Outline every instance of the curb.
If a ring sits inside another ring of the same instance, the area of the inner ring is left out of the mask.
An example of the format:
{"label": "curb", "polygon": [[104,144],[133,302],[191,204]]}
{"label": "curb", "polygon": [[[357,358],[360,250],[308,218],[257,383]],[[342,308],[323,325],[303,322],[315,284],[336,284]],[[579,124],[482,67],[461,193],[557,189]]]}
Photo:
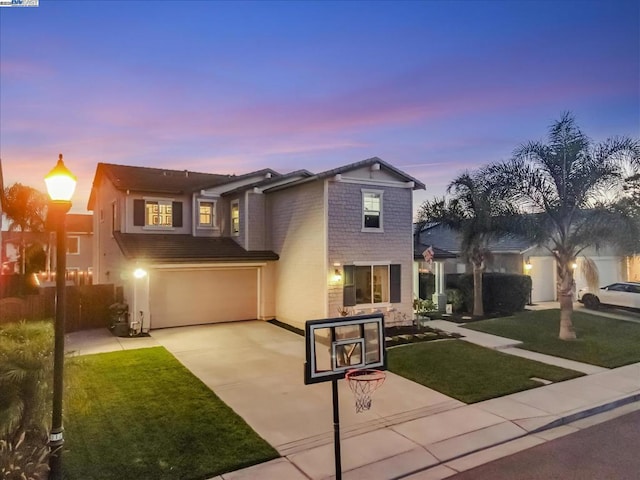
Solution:
{"label": "curb", "polygon": [[403,473],[390,479],[391,480],[401,480],[416,474],[433,468],[474,454],[491,448],[500,446],[516,440],[560,426],[564,425],[605,412],[610,411],[628,404],[640,401],[640,393],[636,393],[623,398],[585,409],[581,411],[570,414],[523,434],[472,450],[436,463],[427,467]]}

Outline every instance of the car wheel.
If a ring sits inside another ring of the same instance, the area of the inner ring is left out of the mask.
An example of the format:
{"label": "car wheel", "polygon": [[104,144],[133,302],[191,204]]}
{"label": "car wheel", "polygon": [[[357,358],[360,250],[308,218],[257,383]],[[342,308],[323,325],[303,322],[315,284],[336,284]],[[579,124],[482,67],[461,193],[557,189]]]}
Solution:
{"label": "car wheel", "polygon": [[592,295],[587,295],[583,298],[583,302],[586,308],[593,309],[598,309],[600,305],[600,301],[599,300],[596,296]]}

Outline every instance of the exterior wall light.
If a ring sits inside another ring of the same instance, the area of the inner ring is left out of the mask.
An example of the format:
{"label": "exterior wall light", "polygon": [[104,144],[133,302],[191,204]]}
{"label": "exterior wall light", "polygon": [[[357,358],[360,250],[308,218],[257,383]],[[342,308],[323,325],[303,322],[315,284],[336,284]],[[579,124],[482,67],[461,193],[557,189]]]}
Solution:
{"label": "exterior wall light", "polygon": [[528,258],[524,266],[525,271],[528,273],[531,271],[532,267],[532,265],[529,259]]}
{"label": "exterior wall light", "polygon": [[134,277],[138,279],[139,279],[143,278],[147,276],[147,271],[141,268],[136,268],[133,273]]}

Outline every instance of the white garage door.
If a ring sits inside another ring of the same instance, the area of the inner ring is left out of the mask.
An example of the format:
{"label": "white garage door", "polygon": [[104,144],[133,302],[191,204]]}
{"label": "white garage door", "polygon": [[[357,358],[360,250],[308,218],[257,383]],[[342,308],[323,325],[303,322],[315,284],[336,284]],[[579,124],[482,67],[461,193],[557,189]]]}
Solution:
{"label": "white garage door", "polygon": [[257,319],[257,269],[253,269],[162,271],[153,271],[150,276],[150,294],[151,328],[158,328]]}
{"label": "white garage door", "polygon": [[557,295],[556,290],[555,263],[553,257],[530,257],[530,262],[532,266],[530,273],[532,280],[532,290],[531,295],[533,303],[539,302],[554,301]]}
{"label": "white garage door", "polygon": [[[595,262],[598,271],[599,281],[599,286],[605,286],[623,280],[622,271],[622,265],[618,257],[598,257],[594,256],[590,258]],[[583,288],[588,286],[586,279],[582,273],[581,268],[583,260],[580,256],[578,259],[578,267],[575,275],[576,287],[578,289]]]}

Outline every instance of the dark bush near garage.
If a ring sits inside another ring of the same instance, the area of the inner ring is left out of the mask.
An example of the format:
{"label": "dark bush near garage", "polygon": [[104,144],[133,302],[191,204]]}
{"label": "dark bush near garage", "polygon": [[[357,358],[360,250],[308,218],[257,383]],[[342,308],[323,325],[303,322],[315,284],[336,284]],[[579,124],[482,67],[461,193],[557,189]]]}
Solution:
{"label": "dark bush near garage", "polygon": [[[523,310],[526,304],[528,303],[531,290],[531,277],[527,275],[503,273],[485,273],[483,276],[483,303],[485,313],[512,313]],[[458,279],[458,288],[462,295],[465,310],[471,312],[473,308],[473,274],[463,274]]]}

